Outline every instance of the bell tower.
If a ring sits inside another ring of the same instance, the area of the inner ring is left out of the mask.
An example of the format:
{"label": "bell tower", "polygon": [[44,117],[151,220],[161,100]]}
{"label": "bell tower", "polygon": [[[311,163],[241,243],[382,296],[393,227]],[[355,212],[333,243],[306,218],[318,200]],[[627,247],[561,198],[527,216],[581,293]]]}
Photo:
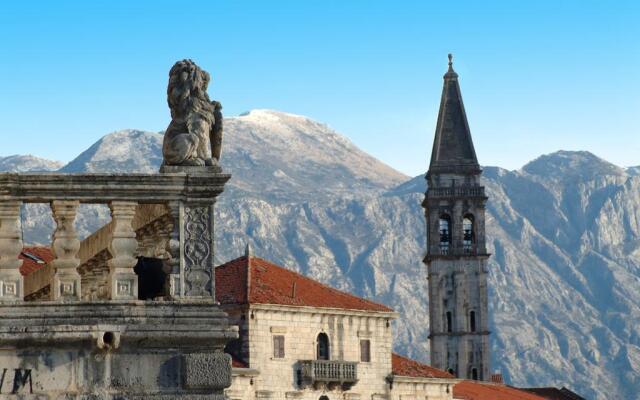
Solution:
{"label": "bell tower", "polygon": [[427,225],[427,254],[424,260],[428,270],[431,363],[434,367],[448,371],[459,378],[481,380],[490,379],[487,278],[488,274],[485,238],[485,205],[487,200],[480,182],[481,170],[477,160],[463,103],[457,74],[453,69],[451,53],[449,55],[449,67],[444,77],[444,83],[430,164],[426,177],[428,186],[423,204]]}

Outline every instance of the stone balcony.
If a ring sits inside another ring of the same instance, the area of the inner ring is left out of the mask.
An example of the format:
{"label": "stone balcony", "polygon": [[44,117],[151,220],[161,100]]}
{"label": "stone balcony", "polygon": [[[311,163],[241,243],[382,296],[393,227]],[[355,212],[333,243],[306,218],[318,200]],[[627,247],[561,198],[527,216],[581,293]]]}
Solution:
{"label": "stone balcony", "polygon": [[301,387],[312,386],[317,389],[323,387],[332,389],[340,385],[343,390],[348,390],[358,382],[357,367],[358,363],[354,362],[327,360],[303,360],[299,362]]}
{"label": "stone balcony", "polygon": [[[97,296],[93,287],[93,298],[129,300],[137,300],[137,277],[133,272],[140,249],[161,243],[166,245],[165,263],[168,275],[167,297],[204,297],[214,300],[213,264],[213,205],[230,176],[219,172],[202,170],[189,173],[125,174],[0,173],[0,302],[22,301],[26,295],[23,280],[19,272],[21,262],[18,257],[23,245],[20,217],[21,206],[26,203],[45,203],[50,205],[56,225],[51,246],[55,257],[48,269],[34,276],[36,289],[49,284],[47,300],[90,300],[87,290],[82,291],[82,279],[92,275],[104,281],[106,293]],[[112,221],[89,240],[81,243],[73,226],[80,203],[109,205]]]}
{"label": "stone balcony", "polygon": [[[215,302],[213,207],[230,176],[210,167],[190,167],[185,170],[148,174],[0,173],[0,365],[15,373],[12,392],[22,398],[69,398],[162,400],[177,398],[224,399],[223,390],[231,384],[231,358],[223,353],[225,344],[238,336],[237,327],[230,326],[226,315]],[[53,260],[25,278],[20,272],[23,241],[20,216],[23,204],[41,203],[50,205],[55,225],[51,246]],[[109,206],[112,221],[81,242],[74,227],[79,204],[99,204]],[[164,273],[160,295],[148,299],[139,297],[139,284],[146,279],[134,271],[140,257],[151,258],[159,262]]]}

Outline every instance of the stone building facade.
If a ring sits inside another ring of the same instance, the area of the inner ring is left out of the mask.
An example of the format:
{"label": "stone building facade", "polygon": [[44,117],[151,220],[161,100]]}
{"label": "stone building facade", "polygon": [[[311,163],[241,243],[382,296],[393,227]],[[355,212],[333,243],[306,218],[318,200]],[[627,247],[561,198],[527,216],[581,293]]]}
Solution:
{"label": "stone building facade", "polygon": [[227,350],[234,358],[234,379],[226,394],[233,400],[278,399],[332,400],[336,399],[367,400],[415,399],[444,400],[453,398],[453,386],[457,381],[447,373],[396,355],[392,351],[392,322],[398,315],[390,308],[331,288],[262,259],[248,255],[216,267],[217,298],[233,323],[239,326],[240,338],[227,345]]}
{"label": "stone building facade", "polygon": [[437,368],[446,370],[460,378],[486,381],[490,378],[487,280],[488,276],[485,236],[485,206],[487,199],[480,181],[481,170],[477,160],[463,103],[457,74],[453,69],[450,55],[449,69],[444,76],[444,84],[430,164],[427,175],[428,187],[423,205],[427,224],[427,254],[424,260],[428,268],[431,364]]}

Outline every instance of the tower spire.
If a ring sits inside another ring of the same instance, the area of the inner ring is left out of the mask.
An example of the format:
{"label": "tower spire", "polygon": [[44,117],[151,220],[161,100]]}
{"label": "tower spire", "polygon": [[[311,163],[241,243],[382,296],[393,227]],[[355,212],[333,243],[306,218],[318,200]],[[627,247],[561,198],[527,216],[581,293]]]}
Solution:
{"label": "tower spire", "polygon": [[444,76],[444,85],[429,170],[427,174],[428,187],[423,204],[427,226],[427,253],[424,261],[428,268],[431,362],[436,368],[445,369],[461,379],[487,380],[490,376],[489,320],[487,287],[488,277],[485,229],[486,198],[481,181],[481,171],[475,153],[458,83],[458,75],[453,68],[452,54],[449,54],[449,67]]}
{"label": "tower spire", "polygon": [[453,68],[453,55],[448,53],[448,70],[443,77],[444,82],[433,147],[429,171],[434,172],[448,172],[454,169],[459,172],[462,168],[471,174],[480,171],[463,103],[460,87],[458,81],[458,75]]}

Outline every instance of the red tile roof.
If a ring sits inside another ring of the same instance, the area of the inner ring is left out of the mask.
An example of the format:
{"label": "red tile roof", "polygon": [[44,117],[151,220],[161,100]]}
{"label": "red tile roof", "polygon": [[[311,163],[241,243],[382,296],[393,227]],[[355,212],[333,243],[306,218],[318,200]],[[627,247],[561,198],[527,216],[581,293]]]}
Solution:
{"label": "red tile roof", "polygon": [[392,353],[392,373],[398,376],[415,377],[438,378],[454,378],[454,376],[447,372],[435,368],[425,364],[420,363],[416,361],[399,355],[395,353]]}
{"label": "red tile roof", "polygon": [[[19,258],[23,260],[22,266],[20,267],[20,271],[23,276],[25,276],[42,268],[49,263],[54,259],[54,255],[49,247],[37,247],[25,247],[19,257]],[[27,255],[36,256],[34,257],[38,259],[43,261],[40,263]]]}
{"label": "red tile roof", "polygon": [[542,397],[547,400],[585,400],[585,399],[572,391],[564,387],[560,389],[551,387],[544,388],[523,388],[522,390],[532,393]]}
{"label": "red tile roof", "polygon": [[522,390],[505,385],[485,382],[471,381],[466,380],[456,384],[453,389],[454,398],[464,400],[545,400],[544,398]]}
{"label": "red tile roof", "polygon": [[381,304],[366,300],[330,287],[292,271],[259,258],[244,256],[228,262],[217,267],[215,272],[216,284],[216,300],[223,304],[268,304],[315,307],[370,311],[390,312],[394,310]]}

